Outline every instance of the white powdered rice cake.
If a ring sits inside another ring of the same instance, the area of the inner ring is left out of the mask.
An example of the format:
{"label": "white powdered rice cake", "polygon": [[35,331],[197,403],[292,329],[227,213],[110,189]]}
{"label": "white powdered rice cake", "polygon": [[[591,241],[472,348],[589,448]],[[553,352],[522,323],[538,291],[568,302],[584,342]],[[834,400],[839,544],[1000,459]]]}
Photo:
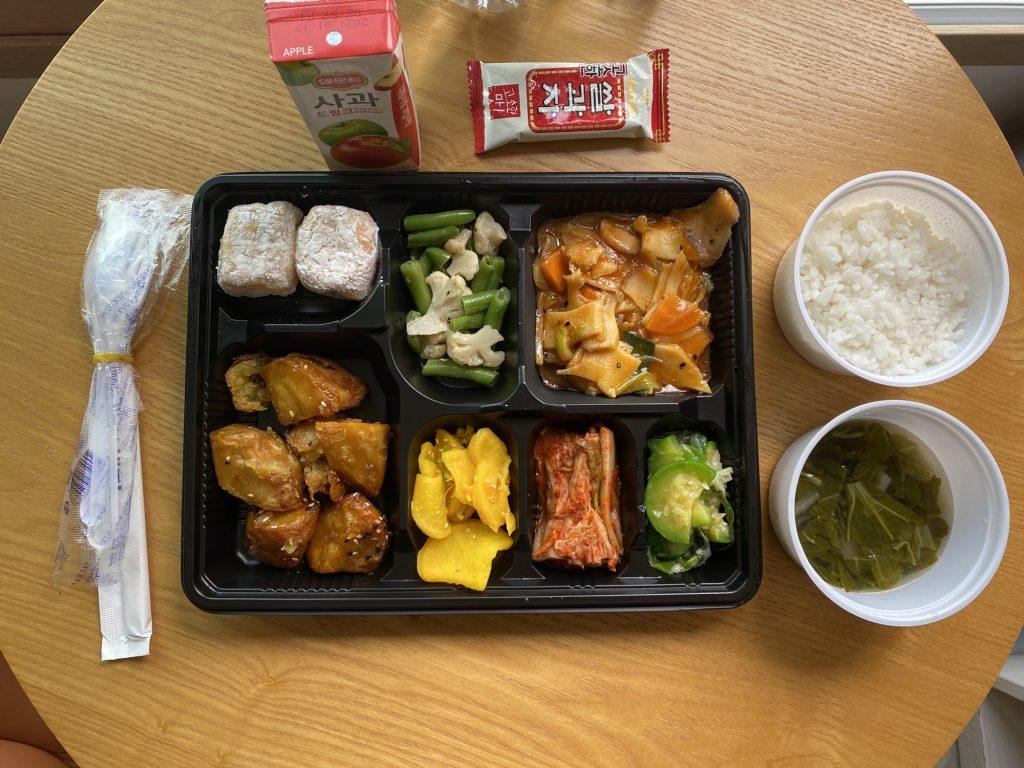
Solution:
{"label": "white powdered rice cake", "polygon": [[236,206],[230,209],[221,240],[217,265],[217,281],[223,290],[231,296],[261,297],[270,295],[285,296],[294,292],[298,283],[294,260],[296,228],[302,219],[302,212],[289,202],[277,201],[267,204],[255,203]]}
{"label": "white powdered rice cake", "polygon": [[342,299],[361,300],[368,295],[376,278],[379,255],[378,228],[370,213],[342,206],[325,205],[312,207],[298,230],[295,254],[295,264],[301,284],[313,292]]}

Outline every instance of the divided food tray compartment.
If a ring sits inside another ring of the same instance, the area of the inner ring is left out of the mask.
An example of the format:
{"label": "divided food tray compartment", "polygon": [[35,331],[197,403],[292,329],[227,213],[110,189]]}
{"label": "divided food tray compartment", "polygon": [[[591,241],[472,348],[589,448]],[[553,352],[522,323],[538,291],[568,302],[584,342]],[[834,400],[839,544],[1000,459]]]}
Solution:
{"label": "divided food tray compartment", "polygon": [[[695,609],[736,607],[752,597],[760,584],[762,569],[759,480],[754,397],[748,197],[736,180],[719,174],[528,174],[446,173],[372,174],[224,174],[205,183],[195,196],[192,223],[185,403],[182,532],[182,584],[187,597],[202,610],[232,613],[401,613]],[[715,287],[710,298],[712,341],[711,394],[633,395],[612,399],[546,388],[534,364],[535,294],[531,274],[533,231],[547,219],[600,210],[651,214],[698,204],[722,186],[739,204],[740,218],[722,258],[710,271]],[[306,351],[335,359],[366,382],[369,395],[351,416],[391,424],[392,435],[384,490],[374,501],[388,519],[393,545],[376,573],[317,575],[305,564],[290,572],[259,563],[248,555],[244,542],[245,506],[218,487],[210,461],[209,431],[234,422],[277,428],[273,413],[235,413],[223,376],[235,355],[256,349],[275,354]],[[454,208],[489,210],[511,235],[502,247],[512,300],[502,329],[506,359],[493,389],[470,388],[424,377],[404,337],[403,320],[412,303],[397,267],[407,256],[401,221],[406,214],[434,212]],[[215,282],[218,249],[228,210],[237,204],[286,200],[305,211],[317,204],[340,204],[368,211],[379,224],[382,247],[381,269],[370,295],[362,302],[338,300],[299,290],[287,297],[239,298],[226,295]],[[510,504],[519,521],[512,548],[497,555],[484,593],[418,580],[415,554],[424,541],[408,512],[419,445],[439,426],[488,425],[507,443],[512,460]],[[614,430],[622,485],[621,506],[626,552],[617,570],[566,570],[531,561],[531,542],[536,505],[532,440],[545,423],[581,428],[599,421]],[[724,463],[735,470],[729,489],[737,517],[734,543],[715,550],[708,563],[683,575],[665,576],[647,564],[643,502],[648,438],[683,429],[699,429],[718,442]]]}

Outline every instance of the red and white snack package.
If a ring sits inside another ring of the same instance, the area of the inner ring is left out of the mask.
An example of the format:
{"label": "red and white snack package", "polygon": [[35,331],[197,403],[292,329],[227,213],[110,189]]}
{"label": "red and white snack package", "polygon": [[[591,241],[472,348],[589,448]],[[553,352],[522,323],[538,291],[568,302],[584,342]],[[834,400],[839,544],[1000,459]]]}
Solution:
{"label": "red and white snack package", "polygon": [[511,142],[532,142],[575,138],[646,137],[656,142],[668,142],[670,129],[667,92],[669,49],[658,49],[622,62],[591,64],[567,63],[485,63],[475,59],[467,63],[469,91],[475,138],[475,152],[480,153]]}

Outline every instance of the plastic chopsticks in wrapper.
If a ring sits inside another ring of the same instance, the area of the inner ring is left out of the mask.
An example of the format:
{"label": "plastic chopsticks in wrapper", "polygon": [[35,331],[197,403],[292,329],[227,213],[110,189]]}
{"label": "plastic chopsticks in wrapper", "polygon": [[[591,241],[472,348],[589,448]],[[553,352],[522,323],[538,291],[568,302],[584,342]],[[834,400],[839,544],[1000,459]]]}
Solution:
{"label": "plastic chopsticks in wrapper", "polygon": [[83,315],[92,341],[94,366],[89,399],[62,508],[55,561],[55,583],[94,583],[98,589],[103,661],[147,655],[152,631],[138,420],[142,408],[131,351],[146,333],[181,274],[187,259],[191,196],[163,190],[119,189],[101,191],[97,204],[98,223],[87,250],[81,289]]}

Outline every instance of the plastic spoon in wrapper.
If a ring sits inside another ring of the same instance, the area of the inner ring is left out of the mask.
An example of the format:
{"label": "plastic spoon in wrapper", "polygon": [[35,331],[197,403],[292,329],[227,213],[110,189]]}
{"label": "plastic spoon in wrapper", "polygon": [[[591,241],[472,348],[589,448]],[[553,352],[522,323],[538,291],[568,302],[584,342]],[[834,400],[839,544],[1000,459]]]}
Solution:
{"label": "plastic spoon in wrapper", "polygon": [[103,660],[148,654],[151,622],[138,423],[138,415],[142,408],[131,352],[180,275],[185,264],[191,196],[160,190],[120,189],[101,192],[98,205],[99,223],[88,248],[82,284],[82,311],[92,340],[94,368],[89,400],[63,505],[55,563],[55,582],[86,582],[98,585]]}
{"label": "plastic spoon in wrapper", "polygon": [[[90,477],[81,500],[79,514],[88,542],[99,556],[114,547],[116,530],[125,528],[120,518],[126,509],[134,481],[134,467],[125,468],[123,462],[135,448],[121,443],[130,439],[137,426],[138,399],[134,379],[123,383],[119,378],[132,373],[122,364],[130,361],[131,337],[151,280],[156,258],[148,248],[149,236],[141,221],[115,208],[95,234],[84,270],[82,289],[83,312],[98,360],[94,376],[96,401],[90,407],[94,422],[89,434],[89,455],[92,461]],[[109,472],[116,472],[116,482],[109,482]],[[112,466],[105,457],[116,457]]]}

